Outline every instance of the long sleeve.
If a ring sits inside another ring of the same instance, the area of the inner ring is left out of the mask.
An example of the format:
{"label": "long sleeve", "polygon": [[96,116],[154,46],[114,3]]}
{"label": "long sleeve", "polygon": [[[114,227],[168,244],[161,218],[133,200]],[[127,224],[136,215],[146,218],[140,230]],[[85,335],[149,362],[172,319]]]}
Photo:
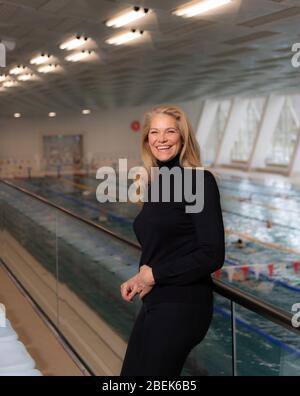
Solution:
{"label": "long sleeve", "polygon": [[181,257],[177,257],[152,268],[154,280],[156,285],[173,284],[187,284],[196,282],[208,276],[223,266],[225,257],[225,252],[224,229],[219,190],[215,178],[211,172],[204,170],[204,206],[202,212],[186,214],[191,217],[195,230],[197,242],[194,250],[187,254]]}

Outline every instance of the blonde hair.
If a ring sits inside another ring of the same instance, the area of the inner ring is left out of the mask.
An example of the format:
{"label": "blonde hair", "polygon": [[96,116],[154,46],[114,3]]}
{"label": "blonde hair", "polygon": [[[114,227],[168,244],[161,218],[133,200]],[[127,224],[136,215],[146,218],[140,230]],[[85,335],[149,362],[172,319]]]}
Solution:
{"label": "blonde hair", "polygon": [[148,180],[151,180],[151,167],[158,167],[156,158],[153,155],[150,149],[148,141],[148,135],[151,125],[152,117],[157,114],[165,114],[173,117],[176,121],[177,127],[181,135],[182,143],[179,160],[180,166],[185,167],[202,167],[202,164],[200,156],[200,147],[192,127],[184,111],[176,105],[168,104],[160,104],[144,114],[144,120],[142,129],[141,146],[141,155],[144,166],[148,174]]}
{"label": "blonde hair", "polygon": [[[163,104],[156,106],[144,114],[144,120],[142,129],[141,144],[141,156],[147,176],[147,181],[141,174],[142,183],[144,186],[151,181],[152,176],[151,171],[151,167],[158,167],[156,158],[153,155],[149,146],[148,139],[148,134],[150,130],[152,117],[157,114],[165,114],[174,117],[182,139],[182,145],[179,158],[179,163],[181,167],[193,167],[191,168],[200,167],[209,170],[218,181],[220,180],[219,174],[211,169],[205,168],[201,161],[200,146],[197,140],[193,129],[186,114],[179,106],[171,104]],[[138,204],[143,205],[143,201],[139,201]]]}

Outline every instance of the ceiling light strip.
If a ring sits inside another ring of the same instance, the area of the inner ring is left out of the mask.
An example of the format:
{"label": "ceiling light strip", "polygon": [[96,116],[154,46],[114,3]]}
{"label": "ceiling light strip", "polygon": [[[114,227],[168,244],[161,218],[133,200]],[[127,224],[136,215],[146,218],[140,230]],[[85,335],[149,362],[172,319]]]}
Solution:
{"label": "ceiling light strip", "polygon": [[232,0],[206,0],[190,5],[181,7],[173,12],[176,15],[184,17],[193,17],[193,16],[205,13],[217,8],[223,6],[232,2]]}

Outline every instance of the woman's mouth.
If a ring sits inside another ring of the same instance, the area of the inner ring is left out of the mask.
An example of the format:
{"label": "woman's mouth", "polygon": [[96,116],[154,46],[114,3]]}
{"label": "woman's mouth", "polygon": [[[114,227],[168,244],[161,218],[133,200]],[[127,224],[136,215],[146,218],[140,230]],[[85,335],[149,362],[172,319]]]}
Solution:
{"label": "woman's mouth", "polygon": [[163,145],[155,147],[160,151],[167,151],[172,147],[167,145],[166,145]]}

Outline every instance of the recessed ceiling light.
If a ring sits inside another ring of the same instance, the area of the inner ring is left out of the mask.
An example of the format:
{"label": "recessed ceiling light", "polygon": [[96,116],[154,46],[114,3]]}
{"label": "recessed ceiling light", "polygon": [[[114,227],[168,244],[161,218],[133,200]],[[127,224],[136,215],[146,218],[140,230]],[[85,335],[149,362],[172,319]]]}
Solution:
{"label": "recessed ceiling light", "polygon": [[89,51],[85,50],[87,51],[83,51],[72,53],[74,54],[69,55],[65,58],[67,61],[76,62],[86,59],[95,55],[95,51]]}
{"label": "recessed ceiling light", "polygon": [[233,0],[204,0],[199,2],[191,4],[189,3],[184,6],[181,7],[174,11],[173,14],[184,17],[190,17],[208,12],[214,9],[230,3]]}
{"label": "recessed ceiling light", "polygon": [[54,112],[49,112],[48,115],[50,118],[56,117],[56,113]]}
{"label": "recessed ceiling light", "polygon": [[38,77],[34,74],[30,73],[32,74],[24,74],[18,77],[18,80],[23,81],[33,81],[38,79]]}
{"label": "recessed ceiling light", "polygon": [[14,113],[14,118],[20,118],[21,117],[21,113]]}
{"label": "recessed ceiling light", "polygon": [[88,37],[78,36],[74,37],[76,38],[72,38],[66,41],[60,45],[60,49],[71,50],[79,47],[86,43],[90,40]]}
{"label": "recessed ceiling light", "polygon": [[4,75],[0,75],[0,82],[2,82],[6,81],[9,77],[8,76],[3,74]]}
{"label": "recessed ceiling light", "polygon": [[107,40],[106,39],[106,43],[113,45],[120,45],[130,41],[138,38],[142,36],[143,32],[144,31],[137,31],[134,29],[129,32],[115,36],[112,37]]}
{"label": "recessed ceiling light", "polygon": [[48,64],[50,65],[40,66],[42,67],[38,68],[38,72],[43,73],[47,73],[58,72],[62,70],[62,68],[57,64]]}
{"label": "recessed ceiling light", "polygon": [[106,22],[106,25],[110,27],[119,27],[124,26],[128,24],[145,16],[150,10],[146,8],[135,7],[129,11],[124,12],[114,18],[110,19]]}
{"label": "recessed ceiling light", "polygon": [[42,54],[38,56],[32,59],[31,59],[30,63],[32,64],[36,64],[38,65],[51,61],[52,57],[48,54]]}
{"label": "recessed ceiling light", "polygon": [[29,69],[24,66],[18,66],[16,67],[15,67],[9,71],[9,73],[15,75],[19,75],[27,71],[29,71],[27,70]]}
{"label": "recessed ceiling light", "polygon": [[13,87],[18,85],[18,81],[14,80],[8,80],[4,82],[3,85],[5,87]]}

